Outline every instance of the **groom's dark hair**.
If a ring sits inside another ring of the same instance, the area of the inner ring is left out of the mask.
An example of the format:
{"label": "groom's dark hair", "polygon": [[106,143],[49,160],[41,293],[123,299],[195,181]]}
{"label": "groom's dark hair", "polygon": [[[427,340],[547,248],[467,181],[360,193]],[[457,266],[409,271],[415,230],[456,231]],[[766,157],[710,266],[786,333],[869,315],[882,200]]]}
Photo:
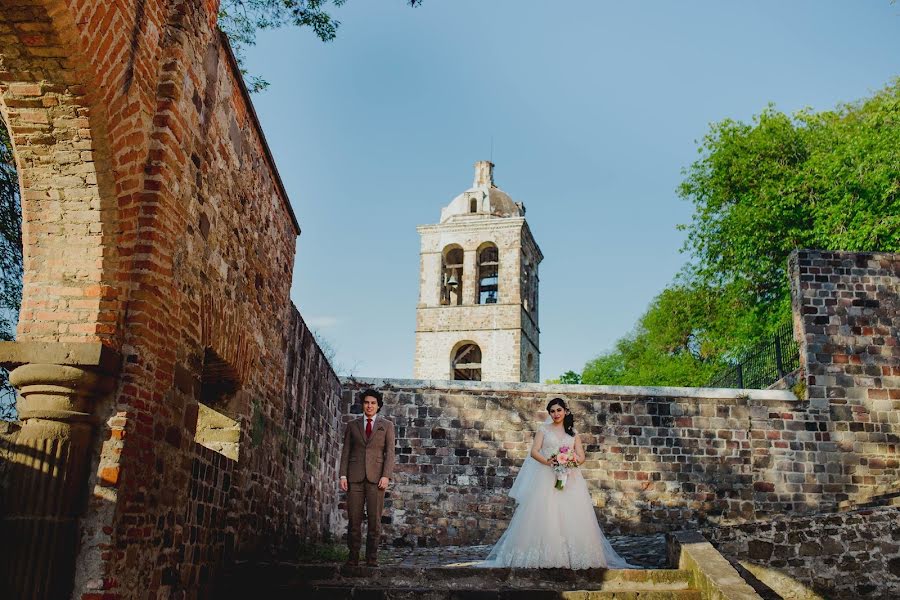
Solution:
{"label": "groom's dark hair", "polygon": [[359,397],[361,405],[367,397],[373,397],[377,400],[378,404],[378,410],[380,411],[384,404],[383,398],[381,393],[374,389],[368,388],[361,393]]}

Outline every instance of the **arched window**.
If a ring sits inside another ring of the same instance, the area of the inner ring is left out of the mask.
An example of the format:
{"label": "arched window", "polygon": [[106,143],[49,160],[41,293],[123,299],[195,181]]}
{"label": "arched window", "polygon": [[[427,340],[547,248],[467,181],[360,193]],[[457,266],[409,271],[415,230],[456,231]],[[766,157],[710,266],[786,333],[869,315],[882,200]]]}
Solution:
{"label": "arched window", "polygon": [[534,373],[534,356],[530,351],[527,355],[526,363],[527,369],[526,373],[529,378],[533,377]]}
{"label": "arched window", "polygon": [[499,298],[498,288],[499,262],[499,253],[497,247],[492,244],[486,246],[479,251],[478,258],[478,273],[479,291],[477,300],[479,304],[488,304],[497,303]]}
{"label": "arched window", "polygon": [[482,355],[480,347],[476,344],[472,343],[465,343],[458,348],[453,356],[452,365],[453,380],[476,381],[481,381],[481,367]]}
{"label": "arched window", "polygon": [[441,304],[446,305],[462,305],[463,277],[463,250],[458,247],[449,247],[444,250],[442,258],[441,289]]}
{"label": "arched window", "polygon": [[478,202],[476,198],[472,198],[470,201],[470,213],[476,213],[477,211],[478,206]]}

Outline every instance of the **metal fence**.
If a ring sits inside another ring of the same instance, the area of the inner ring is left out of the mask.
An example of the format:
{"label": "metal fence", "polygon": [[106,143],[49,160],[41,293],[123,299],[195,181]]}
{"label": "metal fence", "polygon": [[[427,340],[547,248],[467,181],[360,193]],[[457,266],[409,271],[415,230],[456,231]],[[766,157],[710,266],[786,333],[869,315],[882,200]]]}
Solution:
{"label": "metal fence", "polygon": [[763,389],[767,388],[788,374],[800,367],[799,346],[793,335],[793,328],[789,323],[780,328],[769,340],[755,347],[741,357],[737,363],[717,373],[708,383],[708,387]]}

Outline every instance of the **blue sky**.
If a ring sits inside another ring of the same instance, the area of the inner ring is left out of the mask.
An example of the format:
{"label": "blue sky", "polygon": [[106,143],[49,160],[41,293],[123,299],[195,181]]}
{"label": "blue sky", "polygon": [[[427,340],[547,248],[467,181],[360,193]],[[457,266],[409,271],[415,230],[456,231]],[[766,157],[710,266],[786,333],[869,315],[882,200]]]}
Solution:
{"label": "blue sky", "polygon": [[401,0],[352,0],[332,13],[342,22],[336,40],[324,45],[308,30],[286,29],[263,33],[247,54],[248,69],[270,81],[270,89],[254,96],[254,103],[303,231],[298,243],[291,296],[308,322],[334,347],[338,369],[357,376],[412,377],[419,241],[415,225],[438,222],[441,207],[472,184],[473,162],[490,158],[492,138],[496,184],[527,207],[526,217],[545,258],[541,266],[541,379],[554,377],[607,350],[631,329],[652,298],[668,284],[686,260],[677,224],[690,222],[691,206],[675,195],[682,170],[697,158],[697,143],[712,122],[726,118],[748,120],[770,103],[789,113],[804,107],[824,109],[871,94],[900,73],[900,5],[887,0],[707,2],[480,0],[430,0],[413,10]]}

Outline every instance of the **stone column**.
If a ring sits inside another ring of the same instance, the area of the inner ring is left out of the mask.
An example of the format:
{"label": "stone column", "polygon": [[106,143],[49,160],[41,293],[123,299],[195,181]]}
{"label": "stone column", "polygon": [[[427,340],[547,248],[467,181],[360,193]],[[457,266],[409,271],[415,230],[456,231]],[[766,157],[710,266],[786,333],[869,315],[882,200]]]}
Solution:
{"label": "stone column", "polygon": [[0,487],[0,538],[8,551],[6,559],[0,561],[0,581],[9,588],[9,598],[46,599],[67,598],[70,594],[79,538],[78,522],[86,503],[86,489],[97,421],[94,411],[97,399],[113,389],[119,364],[118,354],[100,344],[0,343],[0,363],[13,368],[9,380],[18,392],[19,431],[4,440],[7,451],[4,486]]}
{"label": "stone column", "polygon": [[478,285],[479,281],[478,279],[477,252],[474,250],[464,250],[463,287],[463,305],[470,305],[477,304],[479,296]]}

